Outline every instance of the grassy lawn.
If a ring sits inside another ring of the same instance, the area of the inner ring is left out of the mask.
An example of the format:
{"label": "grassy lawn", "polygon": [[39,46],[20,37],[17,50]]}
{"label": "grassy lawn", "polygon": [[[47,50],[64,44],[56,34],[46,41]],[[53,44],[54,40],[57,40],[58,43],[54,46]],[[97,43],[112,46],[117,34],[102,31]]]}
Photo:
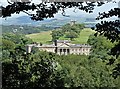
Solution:
{"label": "grassy lawn", "polygon": [[39,42],[47,44],[50,43],[52,38],[50,34],[51,34],[51,31],[46,31],[44,32],[38,33],[26,35],[26,36],[30,38],[35,42]]}
{"label": "grassy lawn", "polygon": [[[26,36],[30,38],[35,42],[43,42],[41,43],[47,44],[51,43],[51,40],[52,38],[50,34],[51,34],[51,31],[45,31],[47,32],[43,32],[34,34],[26,35]],[[88,39],[91,34],[95,33],[95,31],[94,31],[89,28],[85,28],[85,29],[81,31],[79,37],[75,39],[74,38],[74,42],[73,40],[72,43],[79,44],[86,44]],[[70,40],[67,38],[62,37],[59,39],[64,40]]]}
{"label": "grassy lawn", "polygon": [[94,33],[96,32],[94,31],[93,30],[89,28],[85,28],[85,29],[81,31],[79,37],[77,38],[73,41],[71,42],[73,43],[77,43],[75,44],[79,43],[82,44],[86,44],[88,39],[89,39],[89,36]]}
{"label": "grassy lawn", "polygon": [[[72,42],[72,43],[79,44],[86,44],[88,39],[91,34],[95,33],[95,31],[93,31],[93,30],[89,28],[84,28],[86,29],[83,29],[80,33],[79,37],[74,39]],[[68,38],[62,37],[59,39],[64,40],[70,40]]]}

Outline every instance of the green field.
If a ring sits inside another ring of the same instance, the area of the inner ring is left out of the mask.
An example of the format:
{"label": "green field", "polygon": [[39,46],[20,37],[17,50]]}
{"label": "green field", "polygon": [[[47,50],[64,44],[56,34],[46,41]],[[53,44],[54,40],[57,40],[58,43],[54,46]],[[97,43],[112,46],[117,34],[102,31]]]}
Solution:
{"label": "green field", "polygon": [[51,31],[47,31],[39,33],[38,33],[26,35],[26,36],[30,38],[35,42],[39,42],[48,44],[49,43],[50,43],[52,38],[50,34],[51,34]]}
{"label": "green field", "polygon": [[[51,31],[47,31],[43,32],[34,34],[25,35],[30,38],[35,42],[39,42],[47,44],[51,43],[51,40],[52,38],[50,34],[51,34]],[[84,28],[86,29],[83,29],[80,33],[79,37],[73,40],[72,43],[81,44],[86,44],[88,39],[91,34],[95,33],[95,31],[94,31],[89,28]],[[59,39],[64,40],[70,40],[67,38],[62,37]]]}

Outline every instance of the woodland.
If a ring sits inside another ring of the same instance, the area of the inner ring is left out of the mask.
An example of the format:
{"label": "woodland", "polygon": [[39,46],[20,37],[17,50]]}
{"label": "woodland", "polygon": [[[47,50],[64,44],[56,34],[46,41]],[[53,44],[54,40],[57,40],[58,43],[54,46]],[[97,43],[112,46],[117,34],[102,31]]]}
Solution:
{"label": "woodland", "polygon": [[[32,39],[28,38],[23,34],[17,33],[18,34],[10,33],[6,33],[2,34],[2,45],[0,45],[0,46],[2,57],[1,64],[2,62],[2,89],[14,89],[12,88],[23,89],[46,88],[48,88],[53,89],[58,87],[63,88],[67,88],[65,87],[72,88],[76,87],[79,88],[97,88],[95,89],[104,88],[120,88],[120,19],[119,21],[120,15],[120,8],[114,8],[109,11],[104,12],[100,12],[98,17],[96,17],[96,20],[113,17],[114,16],[118,17],[118,19],[113,21],[102,21],[99,23],[93,28],[92,29],[96,31],[96,33],[89,36],[87,43],[92,46],[91,52],[89,56],[83,55],[59,55],[52,53],[40,51],[36,48],[33,48],[32,52],[30,53],[26,53],[26,44],[33,43]],[[76,7],[86,12],[87,13],[92,13],[96,5],[97,7],[101,6],[105,4],[110,2],[86,2],[86,5],[83,4],[83,2],[53,2],[55,3],[44,2],[36,4],[29,2],[9,2],[8,0],[9,5],[0,7],[0,11],[3,13],[0,16],[0,17],[4,18],[10,16],[15,13],[19,14],[21,12],[27,13],[30,18],[31,19],[36,21],[40,20],[44,20],[44,18],[50,18],[54,17],[54,14],[58,13],[59,10],[63,10],[62,11],[61,15],[66,16],[65,8],[74,8]],[[68,32],[64,30],[67,38],[70,38],[70,40],[74,40],[77,36],[81,31],[76,28],[72,27],[71,28],[70,32],[69,30]],[[36,10],[36,14],[31,14],[27,12],[27,11],[32,10],[32,11]],[[63,35],[61,31],[57,31],[60,36]],[[53,40],[57,39],[60,37],[53,36]],[[62,28],[67,30],[66,27],[70,27],[65,25]],[[82,24],[81,26],[77,26],[77,27],[83,29]]]}

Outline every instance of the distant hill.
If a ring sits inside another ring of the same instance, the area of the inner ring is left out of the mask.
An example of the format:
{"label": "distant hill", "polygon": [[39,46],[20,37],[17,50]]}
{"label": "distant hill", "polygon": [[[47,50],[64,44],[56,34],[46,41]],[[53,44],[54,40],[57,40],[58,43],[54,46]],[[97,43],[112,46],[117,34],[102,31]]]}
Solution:
{"label": "distant hill", "polygon": [[32,26],[22,25],[9,25],[5,26],[7,25],[2,25],[2,33],[17,33],[26,34],[39,33],[39,32],[52,30],[54,28],[50,28],[46,27],[43,25],[39,27]]}
{"label": "distant hill", "polygon": [[62,16],[58,18],[53,18],[45,19],[42,21],[35,21],[31,20],[29,16],[19,16],[21,17],[13,18],[7,18],[7,20],[2,20],[2,24],[5,25],[22,25],[35,26],[39,26],[44,25],[44,26],[53,28],[60,27],[68,23],[72,20],[75,20],[79,23],[83,23],[88,21],[86,20],[90,20],[87,22],[93,21],[91,22],[95,21],[94,22],[96,21],[92,19],[96,19],[92,17],[86,17],[82,16],[76,17],[77,16],[68,17]]}

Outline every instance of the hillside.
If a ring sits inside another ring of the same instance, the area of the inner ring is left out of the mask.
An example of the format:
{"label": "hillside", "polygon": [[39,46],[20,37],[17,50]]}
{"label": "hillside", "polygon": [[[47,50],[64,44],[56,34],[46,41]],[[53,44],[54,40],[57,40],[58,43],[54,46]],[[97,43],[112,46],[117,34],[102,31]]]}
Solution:
{"label": "hillside", "polygon": [[26,34],[24,35],[30,34],[37,33],[45,31],[48,31],[54,28],[49,28],[43,25],[38,27],[32,26],[22,25],[0,25],[1,26],[2,26],[2,33],[13,33]]}
{"label": "hillside", "polygon": [[50,43],[52,38],[50,34],[51,34],[51,31],[44,31],[46,32],[37,33],[26,35],[26,36],[30,38],[35,42],[48,43]]}
{"label": "hillside", "polygon": [[[39,33],[38,33],[26,35],[26,36],[30,38],[35,42],[39,42],[47,44],[51,43],[51,40],[52,38],[50,34],[51,34],[51,31],[47,31]],[[73,41],[71,42],[73,43],[82,44],[86,44],[88,39],[90,35],[94,33],[94,31],[92,29],[88,28],[84,28],[80,33],[79,37],[77,38]],[[70,40],[67,38],[62,37],[59,39],[64,40]]]}
{"label": "hillside", "polygon": [[95,17],[93,18],[93,16],[87,15],[89,16],[80,15],[78,19],[78,15],[76,18],[76,16],[72,16],[72,14],[70,17],[66,17],[61,15],[58,17],[57,17],[45,19],[41,21],[35,21],[31,20],[29,16],[22,16],[15,18],[7,18],[6,20],[2,19],[2,24],[5,25],[20,25],[35,26],[40,26],[44,25],[48,27],[52,28],[56,27],[54,28],[59,27],[60,27],[64,25],[65,24],[69,23],[71,20],[75,20],[79,23],[85,23],[89,21],[90,22],[94,22],[92,21],[96,22],[95,19],[94,21]]}

